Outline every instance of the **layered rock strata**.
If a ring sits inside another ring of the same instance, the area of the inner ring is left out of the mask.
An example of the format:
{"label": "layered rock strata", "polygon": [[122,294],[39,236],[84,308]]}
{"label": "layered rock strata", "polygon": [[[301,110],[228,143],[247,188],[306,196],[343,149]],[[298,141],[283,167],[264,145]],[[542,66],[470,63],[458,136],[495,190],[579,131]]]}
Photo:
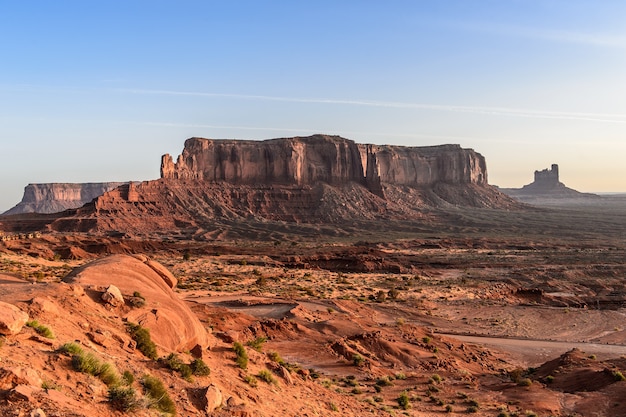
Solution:
{"label": "layered rock strata", "polygon": [[357,182],[379,195],[381,184],[417,187],[431,186],[438,183],[487,185],[487,171],[484,157],[471,149],[463,149],[458,145],[447,145],[427,147],[409,147],[385,145],[360,144],[337,136],[316,135],[308,137],[298,137],[260,141],[220,140],[193,138],[187,140],[183,151],[175,163],[169,154],[162,156],[161,177],[165,179],[179,179],[254,185],[263,184],[311,185],[321,182],[333,185]]}
{"label": "layered rock strata", "polygon": [[4,213],[5,215],[28,213],[40,213],[45,214],[61,212],[70,209],[78,208],[109,191],[125,183],[119,182],[101,182],[99,183],[56,183],[28,184],[24,190],[24,194],[21,202],[11,209]]}

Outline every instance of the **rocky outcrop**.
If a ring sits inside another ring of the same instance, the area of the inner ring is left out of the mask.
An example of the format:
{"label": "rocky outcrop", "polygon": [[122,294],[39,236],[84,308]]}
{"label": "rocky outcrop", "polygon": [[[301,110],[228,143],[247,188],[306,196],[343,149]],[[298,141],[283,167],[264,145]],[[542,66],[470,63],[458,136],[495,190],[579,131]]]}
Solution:
{"label": "rocky outcrop", "polygon": [[550,169],[536,170],[534,173],[534,181],[518,189],[512,188],[502,188],[501,191],[509,195],[522,201],[531,202],[538,198],[574,199],[583,198],[600,198],[597,195],[589,193],[582,193],[573,189],[569,188],[562,183],[559,178],[559,168],[557,164],[552,164]]}
{"label": "rocky outcrop", "polygon": [[[335,233],[341,225],[357,222],[416,221],[427,217],[430,210],[455,206],[510,209],[519,208],[520,204],[488,184],[486,163],[483,156],[471,149],[464,149],[457,145],[420,147],[362,144],[336,136],[317,135],[313,136],[256,141],[192,138],[187,140],[182,154],[175,159],[165,154],[161,161],[161,180],[133,182],[119,186],[71,213],[49,216],[45,227],[52,231],[102,233],[112,236],[146,236],[202,240],[223,237],[252,237],[259,230],[283,229],[305,224],[317,228],[323,225],[333,225],[324,232]],[[23,232],[37,225],[36,219],[3,219],[5,230]],[[281,222],[270,227],[269,222]]]}
{"label": "rocky outcrop", "polygon": [[109,191],[125,183],[120,182],[105,182],[101,183],[62,183],[30,184],[25,187],[23,197],[21,202],[11,209],[4,213],[6,215],[28,213],[41,213],[45,214],[61,212],[70,209],[78,208]]}
{"label": "rocky outcrop", "polygon": [[166,268],[160,265],[157,269],[153,268],[156,263],[143,256],[113,255],[87,264],[73,271],[63,280],[68,283],[80,285],[90,290],[103,291],[114,286],[125,297],[130,297],[139,292],[146,302],[143,306],[131,310],[124,316],[129,322],[136,323],[150,330],[152,339],[158,346],[167,351],[188,351],[197,346],[204,350],[209,344],[209,337],[203,326],[187,305],[178,298],[169,285],[176,279],[164,279],[163,275]]}
{"label": "rocky outcrop", "polygon": [[28,320],[29,318],[28,314],[24,312],[17,307],[11,304],[3,302],[0,302],[0,334],[5,335],[13,335],[19,333]]}
{"label": "rocky outcrop", "polygon": [[161,177],[165,179],[177,179],[257,185],[264,184],[312,185],[321,182],[333,185],[355,182],[364,185],[374,193],[380,194],[382,184],[417,187],[431,186],[438,183],[487,185],[487,171],[484,157],[470,149],[463,149],[458,145],[447,145],[427,147],[408,147],[385,145],[357,144],[353,141],[336,136],[315,135],[308,137],[299,137],[258,141],[220,140],[193,138],[187,140],[183,151],[175,163],[169,154],[162,156]]}

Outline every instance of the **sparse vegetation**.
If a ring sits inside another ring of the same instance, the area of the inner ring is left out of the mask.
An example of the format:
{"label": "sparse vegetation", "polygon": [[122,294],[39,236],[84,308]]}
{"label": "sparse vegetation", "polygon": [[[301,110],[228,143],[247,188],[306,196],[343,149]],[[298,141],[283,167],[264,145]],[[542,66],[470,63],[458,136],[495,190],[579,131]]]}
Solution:
{"label": "sparse vegetation", "polygon": [[621,373],[623,372],[618,371],[614,371],[613,374],[613,378],[614,376],[615,381],[625,381],[626,379],[626,377]]}
{"label": "sparse vegetation", "polygon": [[246,345],[257,351],[261,351],[264,344],[267,340],[267,337],[258,337],[246,343]]}
{"label": "sparse vegetation", "polygon": [[163,364],[173,371],[178,372],[183,379],[190,381],[193,372],[191,367],[180,359],[178,355],[172,353],[165,358],[161,360]]}
{"label": "sparse vegetation", "polygon": [[277,384],[277,381],[273,375],[269,370],[265,369],[261,370],[257,375],[258,378],[268,383],[273,384]]}
{"label": "sparse vegetation", "polygon": [[137,344],[137,349],[145,356],[153,360],[156,360],[158,356],[156,346],[151,339],[149,329],[143,327],[137,324],[128,323],[128,328],[132,338],[134,339]]}
{"label": "sparse vegetation", "polygon": [[198,376],[209,376],[211,371],[207,364],[200,358],[195,358],[190,364],[190,365],[193,375]]}
{"label": "sparse vegetation", "polygon": [[27,326],[34,329],[38,334],[44,337],[49,339],[53,339],[55,338],[54,334],[50,328],[42,324],[41,324],[36,320],[31,320],[26,323],[26,327]]}
{"label": "sparse vegetation", "polygon": [[287,365],[286,364],[286,363],[283,359],[278,352],[274,351],[269,351],[267,355],[270,360],[283,366]]}
{"label": "sparse vegetation", "polygon": [[109,388],[107,397],[109,402],[113,408],[119,411],[126,412],[133,411],[139,408],[141,403],[137,397],[136,390],[131,387],[114,386]]}
{"label": "sparse vegetation", "polygon": [[252,387],[257,387],[258,383],[258,381],[256,377],[252,375],[246,375],[244,378],[245,382],[246,382]]}
{"label": "sparse vegetation", "polygon": [[391,386],[393,385],[390,378],[385,376],[378,379],[377,380],[375,385],[380,387]]}
{"label": "sparse vegetation", "polygon": [[401,409],[406,410],[410,408],[410,399],[407,392],[403,391],[397,399],[398,405],[399,405]]}
{"label": "sparse vegetation", "polygon": [[82,354],[83,353],[83,349],[76,343],[72,342],[69,342],[64,344],[57,349],[57,352],[60,353],[72,355]]}
{"label": "sparse vegetation", "polygon": [[360,367],[364,362],[364,360],[363,356],[357,353],[355,353],[354,355],[353,353],[352,359],[354,366]]}
{"label": "sparse vegetation", "polygon": [[249,358],[244,346],[239,342],[234,342],[233,346],[233,350],[234,350],[236,354],[236,358],[235,361],[240,368],[245,370],[246,369],[247,369]]}
{"label": "sparse vegetation", "polygon": [[135,377],[132,372],[131,372],[127,370],[123,372],[122,376],[122,380],[123,384],[129,386],[133,384],[135,380]]}
{"label": "sparse vegetation", "polygon": [[143,375],[141,382],[145,390],[146,394],[151,400],[151,405],[160,411],[172,415],[176,415],[176,408],[174,403],[161,380],[151,375]]}
{"label": "sparse vegetation", "polygon": [[82,352],[73,355],[71,361],[73,367],[76,371],[86,373],[97,377],[109,387],[119,385],[121,380],[119,373],[115,367],[115,366],[107,362],[103,363],[95,356],[89,352]]}

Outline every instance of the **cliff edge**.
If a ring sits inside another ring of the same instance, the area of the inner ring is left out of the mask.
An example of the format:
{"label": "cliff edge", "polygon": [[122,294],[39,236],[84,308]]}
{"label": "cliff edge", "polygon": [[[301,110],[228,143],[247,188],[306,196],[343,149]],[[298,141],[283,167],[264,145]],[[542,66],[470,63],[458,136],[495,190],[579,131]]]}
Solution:
{"label": "cliff edge", "polygon": [[29,213],[33,213],[50,214],[80,207],[109,191],[125,183],[119,182],[101,182],[99,183],[55,183],[29,184],[25,187],[22,201],[12,208],[2,214],[7,215]]}
{"label": "cliff edge", "polygon": [[337,185],[353,182],[365,185],[370,191],[380,194],[380,184],[386,184],[417,187],[431,186],[438,183],[487,185],[487,171],[484,157],[471,149],[463,149],[458,145],[446,145],[426,147],[411,147],[384,145],[358,144],[351,140],[337,136],[316,135],[308,137],[298,137],[257,141],[192,138],[187,140],[183,151],[175,163],[169,154],[162,156],[161,175],[163,179],[179,179],[254,185],[263,184],[312,185],[320,182]]}

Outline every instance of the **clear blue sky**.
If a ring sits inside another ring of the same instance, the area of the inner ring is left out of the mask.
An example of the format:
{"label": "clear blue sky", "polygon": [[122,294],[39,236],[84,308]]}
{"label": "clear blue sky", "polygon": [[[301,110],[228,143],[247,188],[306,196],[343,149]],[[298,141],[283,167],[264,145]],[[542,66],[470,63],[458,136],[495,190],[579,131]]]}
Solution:
{"label": "clear blue sky", "polygon": [[187,137],[261,139],[321,133],[338,134],[359,142],[419,146],[456,142],[486,156],[491,184],[516,188],[532,181],[533,170],[560,164],[562,182],[581,191],[626,191],[626,2],[619,0],[452,0],[372,1],[368,0],[264,1],[83,1],[39,1],[0,2],[0,213],[18,202],[27,183],[145,180],[158,178],[161,154],[179,154]]}

